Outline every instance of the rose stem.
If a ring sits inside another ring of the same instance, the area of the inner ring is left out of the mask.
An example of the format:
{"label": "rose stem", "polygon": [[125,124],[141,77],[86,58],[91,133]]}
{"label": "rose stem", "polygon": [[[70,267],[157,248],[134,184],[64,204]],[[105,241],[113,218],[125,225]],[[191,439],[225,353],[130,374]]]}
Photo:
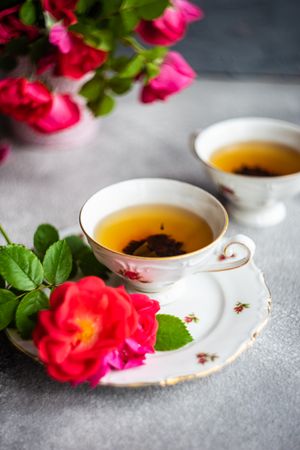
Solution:
{"label": "rose stem", "polygon": [[4,238],[7,243],[8,244],[12,244],[12,243],[9,238],[7,234],[1,225],[0,223],[0,232]]}

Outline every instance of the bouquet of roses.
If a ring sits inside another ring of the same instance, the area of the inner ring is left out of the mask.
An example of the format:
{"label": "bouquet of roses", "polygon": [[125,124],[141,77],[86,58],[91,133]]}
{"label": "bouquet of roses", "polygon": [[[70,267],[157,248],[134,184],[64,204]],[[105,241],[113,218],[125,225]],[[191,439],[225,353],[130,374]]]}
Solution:
{"label": "bouquet of roses", "polygon": [[[8,71],[8,75],[0,81],[0,112],[26,124],[38,132],[51,133],[71,127],[80,121],[82,110],[79,96],[83,97],[84,103],[95,116],[107,114],[114,108],[115,96],[126,93],[137,83],[141,84],[140,99],[144,104],[164,99],[190,85],[196,74],[180,54],[167,48],[184,37],[188,24],[202,17],[202,11],[187,0],[1,0],[0,9],[0,69]],[[56,89],[52,81],[56,78],[76,81],[72,90]]]}

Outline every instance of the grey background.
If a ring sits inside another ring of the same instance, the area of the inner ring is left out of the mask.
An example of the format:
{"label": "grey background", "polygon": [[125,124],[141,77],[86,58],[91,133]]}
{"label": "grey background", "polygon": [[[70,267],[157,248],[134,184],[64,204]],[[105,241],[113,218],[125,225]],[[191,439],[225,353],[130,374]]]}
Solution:
{"label": "grey background", "polygon": [[[230,233],[243,232],[251,236],[257,243],[256,263],[264,272],[273,297],[273,309],[269,323],[252,347],[225,369],[209,377],[165,388],[153,387],[135,390],[103,388],[92,390],[86,385],[75,389],[48,379],[42,367],[12,347],[2,333],[0,340],[0,448],[12,450],[149,450],[199,450],[297,450],[300,446],[300,364],[299,345],[300,331],[299,294],[299,243],[300,200],[299,196],[288,202],[288,219],[274,228],[260,230],[248,229],[231,223]],[[189,133],[224,118],[249,115],[270,116],[300,123],[300,93],[297,83],[236,82],[211,80],[202,80],[167,103],[144,107],[136,102],[135,93],[124,99],[112,117],[100,121],[98,138],[89,147],[67,151],[25,150],[15,146],[12,159],[0,169],[0,221],[9,232],[13,240],[29,244],[34,229],[40,222],[50,222],[61,228],[77,224],[79,208],[89,196],[103,186],[117,181],[134,177],[155,176],[175,178],[190,182],[216,193],[200,166],[190,154],[187,143]]]}
{"label": "grey background", "polygon": [[194,2],[202,7],[206,15],[205,20],[191,24],[186,39],[179,43],[176,47],[188,60],[200,75],[207,74],[249,75],[257,74],[261,75],[286,76],[300,76],[300,28],[299,24],[300,10],[300,0],[194,0]]}

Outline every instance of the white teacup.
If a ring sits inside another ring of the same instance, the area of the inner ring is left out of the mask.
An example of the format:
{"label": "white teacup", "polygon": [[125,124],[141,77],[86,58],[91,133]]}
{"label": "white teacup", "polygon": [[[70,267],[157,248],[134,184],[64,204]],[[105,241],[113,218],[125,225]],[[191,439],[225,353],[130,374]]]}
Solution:
{"label": "white teacup", "polygon": [[[130,290],[155,294],[155,298],[165,304],[175,300],[177,296],[179,284],[175,284],[189,275],[202,271],[220,271],[238,268],[247,263],[254,253],[255,246],[252,240],[242,235],[235,236],[224,244],[220,242],[228,227],[228,217],[225,209],[217,199],[205,191],[193,185],[169,179],[157,179],[135,179],[122,182],[103,188],[92,196],[83,206],[80,213],[80,225],[88,240],[97,259],[113,272],[124,279]],[[109,249],[99,244],[95,238],[95,230],[100,221],[112,213],[130,206],[147,204],[165,204],[182,207],[199,215],[205,219],[213,231],[213,242],[203,248],[183,255],[168,257],[144,257],[129,255]],[[239,246],[239,256],[233,258],[229,251],[236,252],[235,246]],[[216,259],[216,254],[225,256]],[[175,289],[169,290],[174,285]]]}
{"label": "white teacup", "polygon": [[248,176],[226,172],[215,167],[210,161],[212,154],[221,147],[243,141],[267,141],[286,145],[300,152],[300,127],[294,124],[274,119],[260,118],[238,118],[220,122],[209,127],[204,130],[195,132],[192,138],[192,144],[194,152],[204,166],[209,175],[229,202],[228,207],[229,214],[237,221],[243,224],[258,227],[274,225],[282,221],[286,215],[286,207],[282,201],[300,192],[300,172],[288,175],[269,177],[262,177]]}

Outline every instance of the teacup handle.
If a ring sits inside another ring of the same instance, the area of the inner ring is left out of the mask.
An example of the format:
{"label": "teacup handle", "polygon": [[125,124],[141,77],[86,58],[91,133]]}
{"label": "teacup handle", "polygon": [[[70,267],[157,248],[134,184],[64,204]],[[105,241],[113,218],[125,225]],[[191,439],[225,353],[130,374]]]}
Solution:
{"label": "teacup handle", "polygon": [[[208,272],[214,272],[225,271],[235,269],[241,267],[245,265],[251,260],[254,255],[255,251],[255,245],[254,241],[250,238],[242,234],[238,234],[229,239],[223,246],[219,255],[219,262],[209,265],[205,265],[204,267],[199,269],[199,271]],[[242,248],[242,255],[236,257],[235,249],[240,251]]]}

